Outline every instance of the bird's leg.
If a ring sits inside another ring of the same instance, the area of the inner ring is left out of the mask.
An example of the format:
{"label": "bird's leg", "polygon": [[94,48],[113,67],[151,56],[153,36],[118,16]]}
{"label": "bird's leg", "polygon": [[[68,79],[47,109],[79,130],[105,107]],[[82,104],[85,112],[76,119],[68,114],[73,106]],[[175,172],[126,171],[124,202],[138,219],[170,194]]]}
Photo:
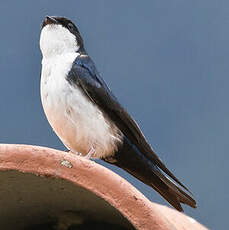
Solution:
{"label": "bird's leg", "polygon": [[93,146],[92,145],[88,153],[86,153],[88,154],[84,156],[84,158],[89,159],[91,159],[93,155],[95,152],[95,150]]}

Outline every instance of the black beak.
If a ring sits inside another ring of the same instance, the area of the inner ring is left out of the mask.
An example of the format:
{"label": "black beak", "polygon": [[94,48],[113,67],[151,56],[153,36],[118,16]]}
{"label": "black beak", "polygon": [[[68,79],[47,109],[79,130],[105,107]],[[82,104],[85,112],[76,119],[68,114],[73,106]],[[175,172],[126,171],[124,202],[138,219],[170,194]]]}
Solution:
{"label": "black beak", "polygon": [[54,17],[50,16],[46,16],[46,17],[43,22],[42,24],[42,28],[45,26],[49,24],[57,24],[58,22]]}

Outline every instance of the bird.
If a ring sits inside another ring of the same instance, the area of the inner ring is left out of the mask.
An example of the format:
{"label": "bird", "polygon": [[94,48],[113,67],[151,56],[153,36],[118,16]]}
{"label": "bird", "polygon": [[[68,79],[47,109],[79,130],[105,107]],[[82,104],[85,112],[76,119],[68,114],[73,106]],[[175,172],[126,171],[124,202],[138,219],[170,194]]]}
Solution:
{"label": "bird", "polygon": [[179,211],[183,211],[182,203],[196,209],[196,203],[192,194],[184,184],[179,181],[156,154],[147,141],[144,135],[136,122],[127,111],[120,103],[100,75],[96,68],[95,64],[86,51],[83,39],[76,25],[69,19],[65,17],[55,16],[46,16],[41,25],[40,42],[40,47],[42,55],[42,64],[40,85],[41,101],[46,117],[52,128],[65,146],[72,153],[90,159],[100,159],[123,169],[133,176],[152,188],[157,192],[175,208]]}

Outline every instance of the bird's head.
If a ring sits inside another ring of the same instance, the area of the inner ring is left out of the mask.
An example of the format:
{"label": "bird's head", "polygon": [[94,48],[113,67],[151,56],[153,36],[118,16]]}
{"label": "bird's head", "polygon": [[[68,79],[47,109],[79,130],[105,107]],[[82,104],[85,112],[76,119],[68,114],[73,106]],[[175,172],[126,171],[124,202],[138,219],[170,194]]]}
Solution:
{"label": "bird's head", "polygon": [[83,40],[80,34],[78,29],[69,19],[62,17],[51,16],[47,16],[42,23],[42,26],[40,38],[40,47],[43,57],[48,57],[65,53],[72,52],[84,51],[83,42]]}

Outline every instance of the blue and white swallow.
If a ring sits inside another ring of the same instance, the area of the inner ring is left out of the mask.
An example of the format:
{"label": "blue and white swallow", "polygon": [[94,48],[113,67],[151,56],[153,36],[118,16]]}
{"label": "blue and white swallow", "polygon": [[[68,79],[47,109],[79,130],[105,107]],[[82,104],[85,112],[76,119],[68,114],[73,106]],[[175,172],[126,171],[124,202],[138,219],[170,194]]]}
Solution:
{"label": "blue and white swallow", "polygon": [[43,107],[48,120],[53,129],[66,147],[73,153],[82,155],[88,158],[98,158],[115,165],[123,169],[154,189],[170,203],[173,207],[182,212],[181,202],[194,208],[196,207],[196,202],[191,196],[189,191],[171,172],[159,158],[151,148],[136,122],[128,113],[118,101],[106,84],[100,76],[92,60],[88,55],[85,49],[83,40],[76,26],[69,19],[62,17],[52,17],[48,16],[43,20],[40,39],[40,46],[43,57],[42,61],[41,84],[41,98]]}

